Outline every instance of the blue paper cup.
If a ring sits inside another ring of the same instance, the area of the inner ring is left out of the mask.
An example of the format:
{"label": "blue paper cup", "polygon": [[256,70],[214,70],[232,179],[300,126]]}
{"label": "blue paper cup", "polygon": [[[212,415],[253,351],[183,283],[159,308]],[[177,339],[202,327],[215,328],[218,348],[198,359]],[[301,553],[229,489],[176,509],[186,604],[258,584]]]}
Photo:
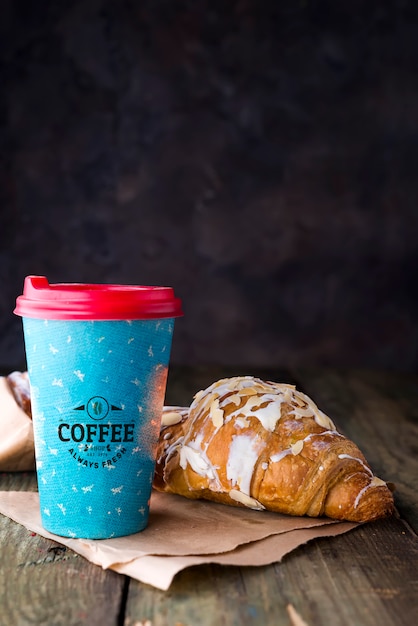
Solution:
{"label": "blue paper cup", "polygon": [[[71,306],[65,301],[66,312],[59,320],[56,310],[45,318],[45,310],[36,309],[37,317],[33,316],[30,286],[17,302],[16,312],[22,315],[28,369],[31,391],[36,460],[42,524],[48,531],[62,536],[99,539],[121,536],[139,532],[147,526],[157,444],[163,407],[174,323],[174,318],[180,314],[178,300],[171,308],[171,318],[165,309],[164,317],[156,317],[155,305],[152,317],[147,319],[67,319]],[[99,316],[95,302],[94,315]],[[128,306],[127,314],[134,317]],[[87,291],[84,285],[83,298]]]}

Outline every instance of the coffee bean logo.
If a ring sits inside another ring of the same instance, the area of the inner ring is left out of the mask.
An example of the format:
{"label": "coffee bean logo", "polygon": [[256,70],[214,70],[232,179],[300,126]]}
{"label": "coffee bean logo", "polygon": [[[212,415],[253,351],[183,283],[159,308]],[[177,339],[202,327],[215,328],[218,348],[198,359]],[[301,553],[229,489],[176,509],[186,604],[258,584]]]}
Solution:
{"label": "coffee bean logo", "polygon": [[101,401],[100,400],[96,401],[93,401],[91,405],[93,412],[95,415],[100,416],[102,412],[103,408],[103,405]]}
{"label": "coffee bean logo", "polygon": [[95,420],[101,420],[105,418],[109,412],[109,404],[105,398],[98,396],[96,396],[91,398],[88,402],[86,407],[88,415]]}

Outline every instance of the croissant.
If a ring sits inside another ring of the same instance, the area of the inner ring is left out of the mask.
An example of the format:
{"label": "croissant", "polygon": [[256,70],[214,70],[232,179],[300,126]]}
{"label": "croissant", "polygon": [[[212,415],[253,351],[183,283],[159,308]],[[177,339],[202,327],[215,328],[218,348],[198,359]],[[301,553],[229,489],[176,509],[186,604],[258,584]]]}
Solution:
{"label": "croissant", "polygon": [[175,493],[192,499],[205,499],[232,505],[268,510],[291,515],[324,516],[339,520],[365,522],[390,515],[394,510],[393,495],[386,482],[375,476],[362,453],[354,443],[338,432],[332,420],[322,412],[309,397],[296,389],[293,385],[268,382],[249,376],[222,379],[196,394],[189,409],[165,408],[158,447],[154,488],[160,491]]}

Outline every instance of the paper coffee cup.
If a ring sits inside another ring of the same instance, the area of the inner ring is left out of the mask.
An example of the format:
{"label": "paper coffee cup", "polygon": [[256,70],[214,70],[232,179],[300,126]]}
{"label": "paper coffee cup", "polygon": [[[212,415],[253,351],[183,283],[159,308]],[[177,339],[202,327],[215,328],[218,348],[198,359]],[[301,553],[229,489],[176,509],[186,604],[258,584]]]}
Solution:
{"label": "paper coffee cup", "polygon": [[174,319],[182,314],[180,301],[171,288],[115,285],[50,284],[44,276],[28,276],[25,280],[23,295],[17,297],[15,313],[22,316],[27,363],[31,390],[36,462],[42,523],[46,530],[62,536],[86,538],[107,538],[128,535],[142,530],[147,526],[156,450],[163,407],[174,323]]}

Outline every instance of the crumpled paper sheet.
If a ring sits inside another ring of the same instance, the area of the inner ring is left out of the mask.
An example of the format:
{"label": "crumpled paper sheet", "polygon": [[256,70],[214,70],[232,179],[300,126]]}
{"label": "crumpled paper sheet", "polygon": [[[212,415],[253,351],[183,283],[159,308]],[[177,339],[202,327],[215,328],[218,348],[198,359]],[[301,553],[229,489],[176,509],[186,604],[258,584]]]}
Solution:
{"label": "crumpled paper sheet", "polygon": [[[144,531],[130,536],[105,540],[89,540],[64,538],[50,533],[42,527],[38,493],[16,491],[0,492],[0,512],[34,532],[64,545],[101,567],[111,569],[163,590],[167,590],[176,574],[187,567],[207,563],[242,566],[260,566],[280,561],[284,555],[313,538],[338,535],[355,528],[357,524],[333,521],[325,518],[291,517],[265,511],[256,511],[204,501],[190,500],[179,496],[152,492],[149,525]],[[32,421],[16,403],[5,378],[0,377],[0,471],[25,471],[34,469],[34,447]]]}
{"label": "crumpled paper sheet", "polygon": [[38,492],[9,492],[0,492],[0,512],[24,526],[29,530],[66,546],[95,564],[111,569],[163,590],[167,590],[176,574],[189,566],[207,563],[242,566],[260,566],[279,561],[292,550],[314,538],[341,534],[355,528],[359,524],[316,518],[287,516],[269,512],[237,508],[210,502],[189,500],[180,496],[152,492],[149,525],[144,531],[130,536],[104,540],[71,539],[58,536],[46,531],[41,524]]}
{"label": "crumpled paper sheet", "polygon": [[32,420],[26,414],[17,404],[5,377],[0,377],[0,471],[24,471],[33,470],[35,466],[34,441]]}

